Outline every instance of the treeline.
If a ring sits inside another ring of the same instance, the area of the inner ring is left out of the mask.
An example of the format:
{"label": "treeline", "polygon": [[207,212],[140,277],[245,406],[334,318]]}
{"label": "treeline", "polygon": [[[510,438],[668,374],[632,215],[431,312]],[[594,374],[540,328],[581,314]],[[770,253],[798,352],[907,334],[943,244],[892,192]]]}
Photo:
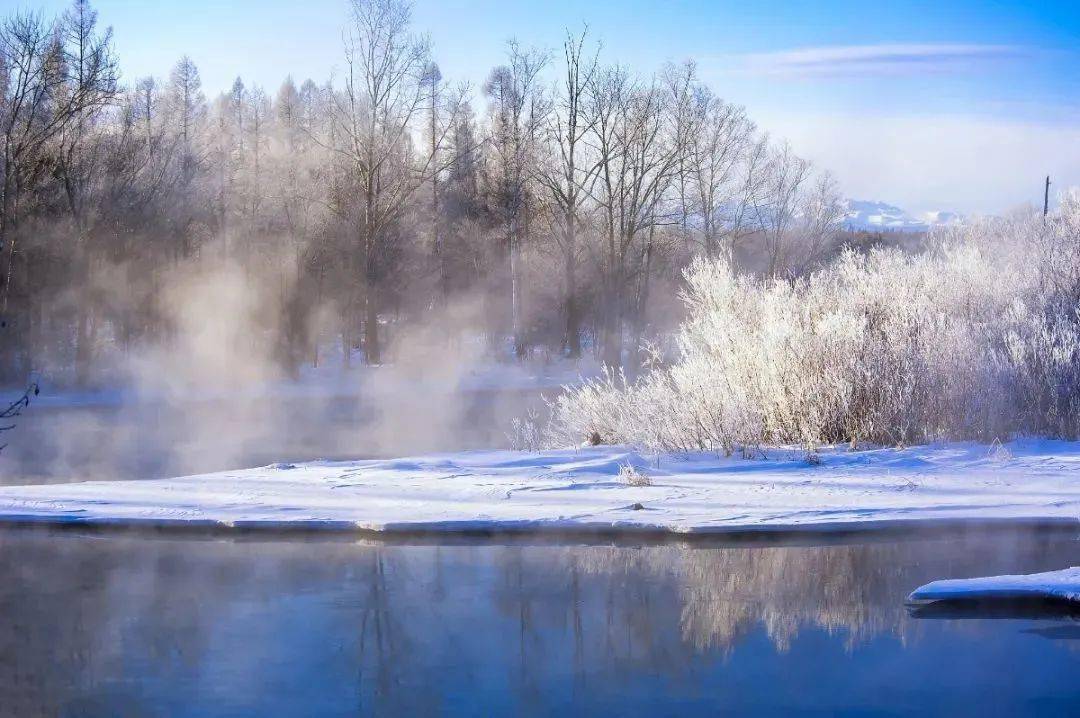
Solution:
{"label": "treeline", "polygon": [[637,362],[636,348],[679,312],[673,289],[694,256],[723,258],[734,267],[772,277],[801,273],[836,247],[842,210],[834,182],[756,127],[739,106],[725,102],[699,81],[691,61],[644,76],[605,61],[587,33],[569,34],[559,53],[508,44],[506,63],[494,68],[478,94],[441,76],[428,41],[410,29],[409,6],[400,0],[351,0],[340,76],[321,82],[286,79],[274,93],[237,80],[227,93],[207,99],[195,63],[182,57],[167,78],[120,79],[113,39],[86,0],[78,0],[58,19],[26,11],[8,16],[0,28],[0,131],[3,147],[0,216],[0,308],[7,323],[0,365],[9,378],[63,366],[85,380],[120,352],[170,336],[174,278],[230,262],[238,266],[261,286],[255,321],[282,365],[294,370],[334,344],[349,357],[379,364],[394,333],[418,324],[439,328],[449,341],[481,337],[495,354],[522,357],[538,349],[573,357],[589,350],[609,365]]}

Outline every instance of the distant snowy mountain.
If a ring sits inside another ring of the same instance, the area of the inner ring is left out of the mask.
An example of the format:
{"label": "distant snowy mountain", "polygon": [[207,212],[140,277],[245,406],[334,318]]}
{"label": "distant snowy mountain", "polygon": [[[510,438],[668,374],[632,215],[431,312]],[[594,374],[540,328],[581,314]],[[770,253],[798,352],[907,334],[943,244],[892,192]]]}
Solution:
{"label": "distant snowy mountain", "polygon": [[927,212],[917,217],[898,207],[884,202],[849,199],[844,201],[845,216],[843,221],[844,227],[851,230],[880,231],[918,232],[926,231],[932,227],[958,224],[964,219],[961,215],[946,211]]}
{"label": "distant snowy mountain", "polygon": [[924,221],[931,226],[952,226],[962,224],[964,220],[964,216],[957,213],[946,211],[934,211],[932,212],[927,212],[923,214]]}

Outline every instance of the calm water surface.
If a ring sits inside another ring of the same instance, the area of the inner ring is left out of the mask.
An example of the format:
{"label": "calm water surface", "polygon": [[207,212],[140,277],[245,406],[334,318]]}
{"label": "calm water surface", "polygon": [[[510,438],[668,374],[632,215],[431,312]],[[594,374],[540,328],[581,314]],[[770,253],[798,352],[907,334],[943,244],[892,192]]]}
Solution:
{"label": "calm water surface", "polygon": [[758,713],[772,715],[1067,715],[1080,713],[1080,620],[1051,612],[923,619],[908,613],[903,599],[914,587],[933,578],[1054,569],[1080,563],[1077,535],[1016,533],[805,546],[672,544],[632,546],[502,543],[402,544],[280,540],[208,540],[7,530],[0,537],[0,714],[21,716],[532,715],[702,715]]}

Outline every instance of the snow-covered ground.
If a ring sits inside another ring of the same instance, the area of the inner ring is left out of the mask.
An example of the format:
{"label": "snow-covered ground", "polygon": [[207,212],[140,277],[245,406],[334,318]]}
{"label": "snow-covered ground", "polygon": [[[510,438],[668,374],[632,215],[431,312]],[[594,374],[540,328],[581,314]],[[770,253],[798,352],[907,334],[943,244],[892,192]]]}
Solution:
{"label": "snow-covered ground", "polygon": [[914,602],[946,600],[993,600],[1043,598],[1080,602],[1080,566],[1056,571],[1023,575],[1009,575],[963,579],[950,579],[935,581],[920,587],[910,594],[909,600]]}
{"label": "snow-covered ground", "polygon": [[[644,456],[621,447],[601,447],[533,453],[502,451],[438,454],[399,459],[287,464],[162,480],[0,487],[0,521],[172,525],[359,530],[391,532],[488,530],[623,531],[643,530],[700,533],[754,530],[875,528],[915,521],[1021,520],[1076,521],[1080,516],[1080,442],[1022,441],[992,448],[971,443],[851,452],[840,448],[822,451],[819,462],[807,462],[800,452],[775,450],[765,458]],[[629,464],[652,485],[629,485],[619,472]]]}

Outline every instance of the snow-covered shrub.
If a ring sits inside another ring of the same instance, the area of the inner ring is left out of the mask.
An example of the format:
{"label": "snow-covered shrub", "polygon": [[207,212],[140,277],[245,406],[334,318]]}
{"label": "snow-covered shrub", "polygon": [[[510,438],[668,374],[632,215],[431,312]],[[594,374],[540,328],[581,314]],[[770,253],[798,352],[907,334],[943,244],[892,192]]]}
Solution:
{"label": "snow-covered shrub", "polygon": [[652,486],[652,481],[649,475],[640,471],[631,464],[625,463],[620,466],[618,477],[621,481],[631,487],[645,487]]}
{"label": "snow-covered shrub", "polygon": [[543,427],[537,411],[530,409],[524,417],[516,417],[511,420],[510,430],[507,434],[512,449],[522,451],[534,452],[540,450],[545,445]]}
{"label": "snow-covered shrub", "polygon": [[1065,197],[1061,211],[1045,220],[1034,214],[978,221],[936,234],[927,250],[916,255],[896,250],[845,253],[828,266],[801,279],[768,281],[734,274],[726,263],[698,261],[687,271],[685,296],[690,316],[677,335],[679,359],[632,382],[612,373],[561,396],[553,408],[555,438],[576,443],[596,434],[605,442],[674,450],[710,449],[730,453],[737,447],[779,444],[861,443],[902,444],[949,438],[991,439],[1021,432],[1073,437],[1080,433],[1080,197]]}

